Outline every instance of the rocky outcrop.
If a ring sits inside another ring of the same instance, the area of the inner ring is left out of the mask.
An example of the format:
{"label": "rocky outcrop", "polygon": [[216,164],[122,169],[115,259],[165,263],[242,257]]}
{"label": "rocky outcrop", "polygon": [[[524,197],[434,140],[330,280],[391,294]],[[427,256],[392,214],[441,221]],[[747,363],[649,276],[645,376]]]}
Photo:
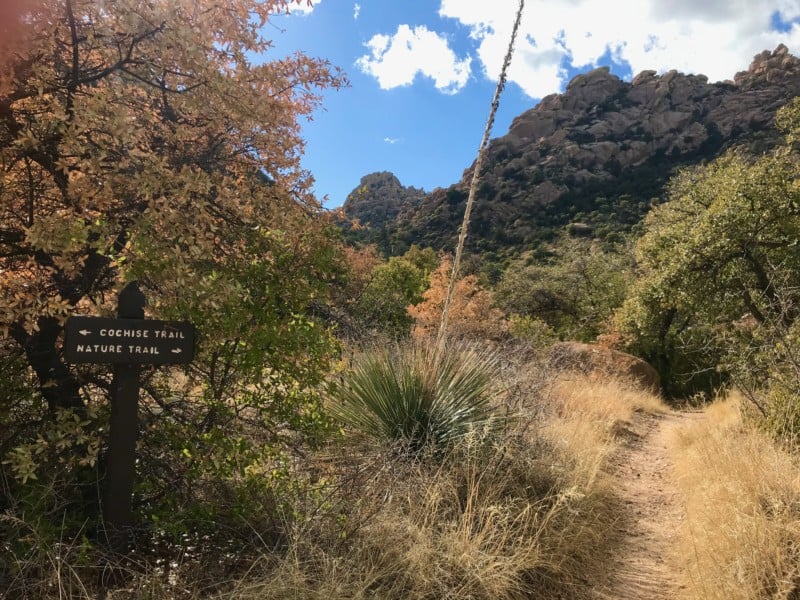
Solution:
{"label": "rocky outcrop", "polygon": [[[673,70],[659,76],[653,71],[643,71],[629,83],[623,82],[603,67],[574,78],[563,94],[548,96],[538,106],[515,119],[507,135],[495,141],[496,145],[510,143],[520,148],[558,142],[553,136],[560,130],[567,130],[566,137],[593,151],[592,144],[607,141],[613,144],[613,150],[604,147],[596,162],[601,167],[614,156],[625,153],[625,146],[636,140],[648,142],[650,152],[658,150],[686,152],[701,147],[716,130],[727,138],[737,127],[742,130],[770,124],[776,110],[790,98],[800,93],[800,60],[790,54],[783,44],[773,52],[766,51],[756,56],[749,69],[736,75],[734,81],[710,84],[704,75],[685,75]],[[641,151],[629,164],[635,164],[648,156]]]}
{"label": "rocky outcrop", "polygon": [[394,254],[399,253],[393,242],[391,232],[396,231],[395,224],[403,219],[402,214],[412,214],[420,207],[426,196],[424,190],[402,185],[398,178],[391,172],[375,172],[361,178],[359,185],[350,193],[338,213],[337,223],[352,240],[377,244],[380,250],[386,254]]}
{"label": "rocky outcrop", "polygon": [[349,194],[343,205],[343,209],[349,218],[356,219],[362,225],[375,225],[395,219],[402,210],[412,210],[420,204],[425,196],[425,192],[417,188],[403,186],[396,176],[390,172],[375,172],[361,178],[359,185]]}
{"label": "rocky outcrop", "polygon": [[[602,67],[578,76],[571,81],[563,94],[548,95],[538,105],[515,118],[506,135],[491,141],[478,194],[468,242],[474,250],[491,251],[534,246],[571,222],[586,222],[602,237],[634,225],[664,193],[664,187],[675,168],[714,158],[732,145],[742,145],[757,152],[768,148],[780,138],[773,126],[776,111],[791,98],[800,94],[800,61],[783,46],[757,55],[748,70],[737,74],[732,81],[709,83],[706,76],[667,72],[644,71],[626,83]],[[390,204],[382,214],[374,212],[360,221],[382,230],[401,247],[413,242],[440,247],[451,247],[456,235],[471,172],[469,168],[461,182],[401,208]],[[363,215],[366,204],[348,200],[343,209],[350,215]]]}
{"label": "rocky outcrop", "polygon": [[562,368],[609,376],[628,381],[656,394],[660,393],[661,385],[659,374],[653,367],[643,360],[628,354],[602,346],[575,342],[559,342],[552,346],[549,353],[555,366]]}

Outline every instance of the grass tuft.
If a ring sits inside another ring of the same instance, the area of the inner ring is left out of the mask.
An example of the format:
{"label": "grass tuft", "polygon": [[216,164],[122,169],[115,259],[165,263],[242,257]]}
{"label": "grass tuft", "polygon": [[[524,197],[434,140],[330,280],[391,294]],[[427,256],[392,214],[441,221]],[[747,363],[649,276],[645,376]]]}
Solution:
{"label": "grass tuft", "polygon": [[373,438],[404,445],[414,456],[432,449],[439,451],[452,447],[457,441],[477,432],[489,433],[502,423],[493,409],[492,400],[496,394],[491,375],[497,362],[492,354],[465,348],[438,354],[427,345],[411,344],[393,348],[365,352],[357,359],[350,372],[330,387],[331,407],[333,415],[346,424]]}

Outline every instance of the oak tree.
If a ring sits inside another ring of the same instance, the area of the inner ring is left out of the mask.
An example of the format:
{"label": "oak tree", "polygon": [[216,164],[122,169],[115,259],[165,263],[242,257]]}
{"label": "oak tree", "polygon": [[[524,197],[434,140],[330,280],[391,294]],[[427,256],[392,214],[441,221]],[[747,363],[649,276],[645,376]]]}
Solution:
{"label": "oak tree", "polygon": [[671,181],[668,201],[651,212],[645,220],[645,233],[636,246],[640,273],[616,319],[622,331],[631,336],[632,348],[653,362],[676,391],[690,391],[719,382],[716,372],[722,359],[723,347],[753,328],[786,329],[796,320],[800,306],[797,291],[800,287],[800,193],[797,156],[792,135],[797,131],[799,105],[796,101],[780,111],[779,122],[789,135],[786,144],[757,158],[733,151],[707,165],[684,171]]}
{"label": "oak tree", "polygon": [[622,303],[633,269],[632,258],[624,247],[604,250],[592,241],[566,238],[555,245],[549,258],[538,261],[530,256],[523,256],[511,263],[504,272],[496,288],[497,304],[507,313],[523,318],[538,319],[545,323],[563,339],[593,341],[605,328],[613,312]]}
{"label": "oak tree", "polygon": [[[313,180],[298,163],[303,149],[301,123],[319,104],[321,90],[346,85],[343,75],[326,61],[303,55],[277,56],[262,34],[269,20],[290,7],[289,0],[39,0],[8,4],[10,20],[0,24],[0,264],[0,376],[14,379],[0,397],[0,452],[20,481],[43,475],[46,455],[41,446],[72,443],[35,432],[45,420],[101,424],[108,373],[104,368],[67,366],[61,353],[64,321],[73,314],[114,315],[116,292],[129,280],[138,280],[148,299],[147,317],[191,319],[200,333],[200,354],[194,366],[181,376],[146,372],[142,459],[160,478],[162,490],[151,490],[153,499],[176,481],[242,471],[257,477],[283,449],[296,442],[293,432],[310,432],[321,421],[318,404],[308,389],[322,376],[331,348],[330,337],[307,308],[325,297],[328,280],[340,269],[336,247],[309,188]],[[83,440],[83,464],[93,464],[97,443]],[[245,444],[247,429],[261,431],[261,444]],[[147,438],[157,419],[160,438]],[[35,396],[6,392],[12,389],[34,390]]]}

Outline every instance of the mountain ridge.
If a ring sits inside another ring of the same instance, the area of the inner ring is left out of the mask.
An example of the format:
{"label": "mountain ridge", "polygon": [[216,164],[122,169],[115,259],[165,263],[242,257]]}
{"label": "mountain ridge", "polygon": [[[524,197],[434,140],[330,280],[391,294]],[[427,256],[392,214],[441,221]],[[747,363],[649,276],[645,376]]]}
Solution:
{"label": "mountain ridge", "polygon": [[[574,77],[562,94],[551,94],[513,120],[507,133],[490,141],[476,200],[467,244],[472,252],[511,255],[536,247],[555,237],[569,227],[608,241],[630,230],[663,195],[667,181],[676,169],[710,160],[734,145],[755,153],[763,152],[781,139],[773,125],[776,111],[800,91],[800,61],[781,44],[774,50],[757,54],[748,69],[723,82],[709,83],[705,75],[683,74],[673,70],[661,75],[645,70],[626,83],[603,66]],[[389,172],[367,175],[341,207],[342,222],[352,238],[378,244],[386,254],[401,253],[413,243],[444,249],[454,247],[474,162],[453,185],[426,193],[416,188],[406,188]]]}

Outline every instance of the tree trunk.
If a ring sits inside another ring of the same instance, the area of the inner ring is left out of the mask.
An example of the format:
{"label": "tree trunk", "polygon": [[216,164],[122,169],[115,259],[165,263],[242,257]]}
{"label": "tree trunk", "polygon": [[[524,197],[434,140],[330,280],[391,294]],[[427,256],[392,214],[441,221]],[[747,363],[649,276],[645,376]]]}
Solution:
{"label": "tree trunk", "polygon": [[40,392],[47,402],[50,412],[54,412],[57,408],[81,408],[85,407],[80,395],[80,387],[75,376],[61,358],[56,343],[64,328],[55,317],[43,317],[38,320],[39,330],[29,334],[19,322],[11,329],[12,337],[22,348],[29,365],[34,371],[38,379]]}

